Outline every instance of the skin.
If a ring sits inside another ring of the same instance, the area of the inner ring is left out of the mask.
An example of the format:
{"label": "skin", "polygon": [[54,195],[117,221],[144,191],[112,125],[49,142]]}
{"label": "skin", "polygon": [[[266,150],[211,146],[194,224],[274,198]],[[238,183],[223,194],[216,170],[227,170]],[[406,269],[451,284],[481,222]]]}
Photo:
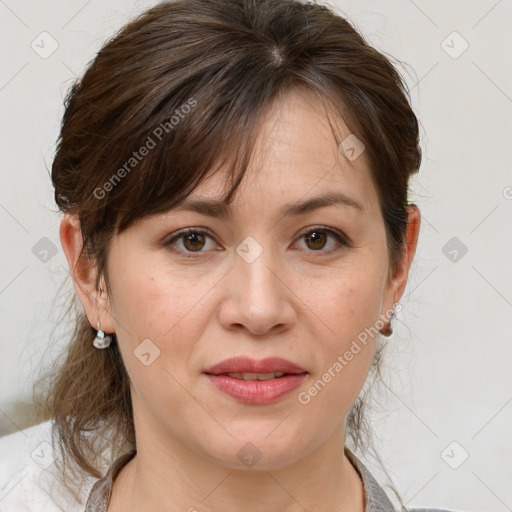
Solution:
{"label": "skin", "polygon": [[[125,466],[114,482],[109,512],[125,510],[288,512],[308,510],[363,512],[364,498],[361,479],[343,452],[346,418],[368,375],[377,339],[370,337],[365,347],[305,406],[298,401],[298,393],[307,390],[350,346],[360,333],[371,326],[397,303],[404,292],[419,233],[420,215],[418,208],[410,206],[406,250],[395,273],[390,275],[384,223],[365,153],[351,162],[340,152],[320,102],[306,90],[288,92],[273,106],[261,128],[256,147],[256,157],[234,200],[232,215],[223,219],[177,209],[144,220],[113,239],[107,265],[112,294],[98,294],[94,287],[95,267],[78,257],[82,242],[77,218],[67,215],[62,220],[60,236],[78,294],[92,327],[99,321],[104,332],[115,332],[131,381],[138,455]],[[249,355],[257,359],[275,355],[291,360],[310,372],[300,388],[270,406],[242,404],[216,390],[202,372],[210,366],[234,355]],[[363,211],[344,205],[327,206],[297,217],[286,217],[278,212],[284,204],[339,190],[362,204]],[[213,174],[192,193],[193,198],[217,198],[225,189],[224,173]],[[163,245],[177,230],[188,227],[209,229],[213,235],[188,244],[185,236],[170,246]],[[133,353],[143,339],[150,339],[160,350],[160,356],[146,367]],[[248,235],[254,238],[264,251],[250,264],[236,253],[236,248]],[[345,247],[327,233],[314,243],[305,236],[313,225],[340,231],[351,243]],[[236,453],[250,441],[261,452],[261,459],[250,469],[240,461]],[[341,120],[337,121],[342,139],[351,133]]]}

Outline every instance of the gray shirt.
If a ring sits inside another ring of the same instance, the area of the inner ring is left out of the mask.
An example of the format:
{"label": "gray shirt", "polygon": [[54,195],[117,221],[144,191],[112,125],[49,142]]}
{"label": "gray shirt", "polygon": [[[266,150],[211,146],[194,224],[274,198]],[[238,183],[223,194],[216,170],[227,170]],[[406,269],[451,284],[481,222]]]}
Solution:
{"label": "gray shirt", "polygon": [[[349,449],[345,447],[345,453],[361,477],[363,485],[365,504],[364,512],[395,512],[395,509],[382,488],[369,471],[363,464]],[[112,490],[112,484],[117,475],[125,464],[129,462],[134,456],[136,452],[132,452],[123,455],[116,460],[111,466],[105,476],[96,481],[90,492],[86,505],[85,512],[107,512]],[[410,509],[411,512],[451,512],[444,509]],[[403,508],[401,512],[408,512]]]}

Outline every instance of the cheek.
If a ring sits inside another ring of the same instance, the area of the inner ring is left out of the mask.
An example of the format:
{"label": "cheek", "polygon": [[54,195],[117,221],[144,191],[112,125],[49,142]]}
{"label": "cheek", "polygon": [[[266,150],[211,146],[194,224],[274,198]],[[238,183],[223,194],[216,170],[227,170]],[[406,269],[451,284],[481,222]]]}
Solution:
{"label": "cheek", "polygon": [[382,278],[368,266],[364,269],[354,268],[344,271],[343,276],[333,280],[308,299],[308,304],[311,310],[316,313],[328,334],[324,338],[326,346],[338,350],[343,350],[346,344],[350,345],[350,341],[372,326],[379,317],[383,295]]}
{"label": "cheek", "polygon": [[375,324],[379,317],[382,298],[382,281],[374,272],[353,269],[349,277],[338,279],[317,297],[312,297],[309,305],[311,310],[318,313],[321,334],[316,337],[318,361],[317,373],[312,380],[312,386],[308,388],[304,401],[309,399],[321,401],[328,407],[345,414],[356,399],[365,381],[373,359],[378,333]]}
{"label": "cheek", "polygon": [[[201,308],[200,299],[208,292],[209,281],[199,279],[192,284],[181,276],[160,268],[152,262],[137,265],[137,262],[126,261],[123,267],[119,267],[115,273],[112,282],[112,287],[115,291],[112,310],[114,316],[125,336],[131,339],[130,344],[148,338],[160,344],[167,343],[169,339],[183,339],[178,334],[197,325],[198,316],[196,310]],[[188,321],[191,317],[195,318],[193,322]]]}
{"label": "cheek", "polygon": [[203,328],[200,320],[207,316],[198,314],[201,304],[198,299],[207,292],[194,287],[190,287],[169,273],[158,272],[153,265],[151,272],[144,271],[145,264],[139,268],[132,262],[127,261],[123,267],[119,267],[112,277],[112,288],[115,292],[112,309],[122,358],[130,378],[134,400],[144,409],[151,410],[155,417],[168,413],[168,409],[161,405],[172,403],[174,410],[180,410],[191,403],[180,384],[184,382],[183,373],[190,368],[189,362],[192,358],[194,341],[198,339]]}
{"label": "cheek", "polygon": [[200,338],[211,313],[204,310],[206,303],[204,299],[212,285],[211,277],[203,276],[194,280],[192,285],[189,275],[171,272],[152,263],[138,264],[142,259],[125,260],[111,275],[112,289],[116,291],[111,305],[123,360],[132,381],[132,385],[151,401],[151,396],[160,401],[164,395],[184,395],[178,383],[184,381],[186,371],[193,371],[195,342]]}

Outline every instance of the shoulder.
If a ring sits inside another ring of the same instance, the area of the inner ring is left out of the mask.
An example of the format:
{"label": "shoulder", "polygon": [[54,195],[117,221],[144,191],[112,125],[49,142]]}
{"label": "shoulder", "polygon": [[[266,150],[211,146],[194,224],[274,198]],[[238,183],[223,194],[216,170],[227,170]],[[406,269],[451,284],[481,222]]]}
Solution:
{"label": "shoulder", "polygon": [[[0,438],[0,511],[5,512],[52,512],[56,511],[77,512],[83,510],[83,503],[77,501],[61,482],[58,463],[59,453],[53,442],[52,430],[53,422],[49,420],[40,424]],[[82,491],[86,492],[92,486],[95,480],[90,478],[83,481],[87,483]]]}

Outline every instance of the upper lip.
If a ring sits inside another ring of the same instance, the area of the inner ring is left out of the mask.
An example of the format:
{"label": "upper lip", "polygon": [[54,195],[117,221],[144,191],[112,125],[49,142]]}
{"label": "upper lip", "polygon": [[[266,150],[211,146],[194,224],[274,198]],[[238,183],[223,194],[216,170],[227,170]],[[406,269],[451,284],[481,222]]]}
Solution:
{"label": "upper lip", "polygon": [[290,361],[279,357],[269,357],[259,360],[243,356],[226,359],[204,371],[205,373],[218,375],[228,373],[264,373],[279,372],[291,374],[296,374],[307,373],[305,369]]}

